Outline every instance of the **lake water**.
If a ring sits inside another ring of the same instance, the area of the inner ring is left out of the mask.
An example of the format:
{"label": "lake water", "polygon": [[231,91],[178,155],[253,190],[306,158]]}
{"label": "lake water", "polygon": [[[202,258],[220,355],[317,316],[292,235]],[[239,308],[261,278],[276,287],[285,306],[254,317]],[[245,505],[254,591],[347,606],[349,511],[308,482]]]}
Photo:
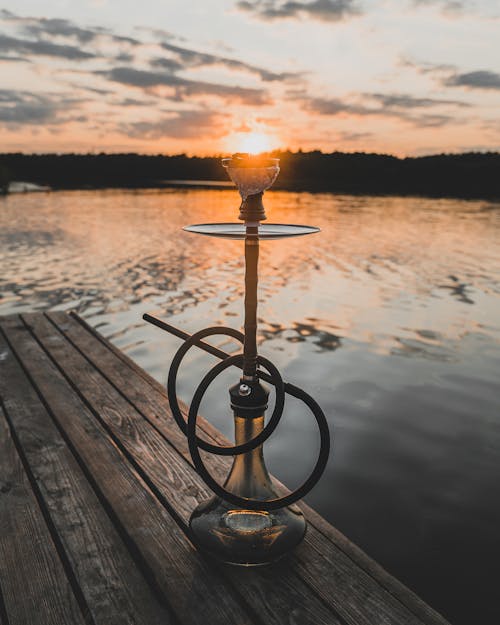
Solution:
{"label": "lake water", "polygon": [[[316,224],[323,232],[309,237],[261,243],[260,310],[260,351],[280,368],[285,379],[309,390],[324,408],[336,436],[329,468],[307,502],[455,624],[500,623],[500,609],[497,602],[500,547],[500,204],[484,201],[338,196],[327,194],[270,192],[265,195],[269,221]],[[184,224],[212,221],[236,221],[238,200],[235,190],[83,191],[14,195],[0,200],[0,314],[49,309],[75,310],[160,381],[165,381],[169,359],[180,342],[141,320],[143,312],[153,312],[189,332],[215,324],[242,327],[243,243],[206,238],[180,231]],[[280,429],[265,446],[269,468],[291,487],[298,485],[312,466],[318,446],[312,417],[291,399]],[[227,373],[208,394],[201,411],[227,435],[232,431],[226,388],[236,379]],[[187,400],[199,377],[214,363],[210,356],[194,353],[181,372],[180,394]],[[229,352],[237,348],[228,342],[223,345]]]}

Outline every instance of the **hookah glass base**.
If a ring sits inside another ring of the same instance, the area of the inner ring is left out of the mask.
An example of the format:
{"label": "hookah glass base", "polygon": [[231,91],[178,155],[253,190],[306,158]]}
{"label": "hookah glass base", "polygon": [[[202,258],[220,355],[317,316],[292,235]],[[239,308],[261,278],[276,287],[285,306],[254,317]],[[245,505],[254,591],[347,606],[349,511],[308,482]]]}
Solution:
{"label": "hookah glass base", "polygon": [[[190,528],[193,541],[197,547],[223,562],[236,565],[254,566],[267,564],[277,560],[288,553],[302,541],[306,530],[306,522],[300,509],[295,505],[270,511],[246,510],[235,506],[217,496],[213,496],[195,509],[190,520]],[[271,480],[264,462],[262,445],[250,452],[235,457],[232,468],[224,486],[229,491],[242,497],[260,500],[274,499],[278,496],[272,485]],[[264,424],[264,416],[252,418],[235,416],[235,444],[241,444],[253,438],[262,431]]]}

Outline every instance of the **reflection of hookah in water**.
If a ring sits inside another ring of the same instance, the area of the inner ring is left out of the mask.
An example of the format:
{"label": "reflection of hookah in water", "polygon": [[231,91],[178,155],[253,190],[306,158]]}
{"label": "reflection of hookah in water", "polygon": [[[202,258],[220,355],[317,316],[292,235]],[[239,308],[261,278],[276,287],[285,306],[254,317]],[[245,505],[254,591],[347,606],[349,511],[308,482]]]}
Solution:
{"label": "reflection of hookah in water", "polygon": [[[319,228],[282,224],[261,224],[266,217],[262,200],[263,192],[271,186],[279,173],[279,159],[251,157],[239,153],[222,161],[234,183],[238,186],[242,199],[239,218],[243,224],[201,224],[185,227],[189,232],[225,238],[245,239],[245,311],[244,334],[230,328],[221,327],[207,328],[190,336],[147,314],[144,318],[186,340],[174,357],[169,371],[168,392],[171,410],[179,426],[187,436],[191,455],[196,469],[215,495],[195,508],[190,520],[191,535],[195,544],[208,553],[228,563],[252,565],[263,564],[276,560],[298,545],[306,532],[306,521],[295,503],[309,492],[320,478],[328,460],[330,440],[326,418],[314,399],[297,387],[283,382],[280,373],[271,362],[257,353],[257,295],[259,240],[298,236],[318,232]],[[309,407],[316,419],[321,436],[321,444],[317,462],[310,476],[295,492],[279,497],[276,493],[264,462],[262,445],[275,430],[283,413],[286,392],[301,400]],[[243,369],[239,383],[228,389],[235,422],[235,445],[228,447],[211,444],[196,435],[196,422],[199,406],[210,383],[223,371],[232,365]],[[181,361],[192,346],[198,346],[222,359],[203,379],[194,394],[186,424],[180,409],[176,394],[176,378]],[[235,456],[232,468],[223,486],[216,482],[208,472],[199,453],[200,448],[216,455]],[[243,343],[243,353],[230,356],[202,341],[213,334],[229,336]],[[269,422],[265,425],[264,416],[268,403],[269,391],[261,384],[260,379],[273,383],[276,391],[275,405]]]}

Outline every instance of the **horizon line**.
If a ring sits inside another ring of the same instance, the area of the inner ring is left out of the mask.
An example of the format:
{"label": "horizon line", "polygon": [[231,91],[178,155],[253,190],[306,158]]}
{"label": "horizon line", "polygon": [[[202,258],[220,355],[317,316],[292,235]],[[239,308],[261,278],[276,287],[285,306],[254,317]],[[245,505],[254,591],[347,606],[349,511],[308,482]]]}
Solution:
{"label": "horizon line", "polygon": [[[261,152],[251,156],[269,156],[278,154],[299,155],[317,154],[325,156],[338,155],[357,155],[391,157],[398,160],[415,159],[437,157],[453,157],[471,155],[496,155],[500,156],[500,150],[467,150],[459,152],[444,152],[402,156],[387,152],[376,152],[359,150],[353,151],[336,150],[329,152],[317,149],[304,150],[300,148],[294,151],[288,148],[280,148]],[[208,159],[220,159],[228,156],[230,152],[220,152],[209,154],[198,154],[186,152],[169,153],[163,152],[106,151],[89,151],[85,152],[75,151],[69,151],[65,152],[57,151],[52,152],[48,151],[33,152],[15,151],[5,151],[0,153],[0,157],[12,155],[33,156],[110,156],[129,155],[145,157],[160,157],[173,158],[178,157]]]}

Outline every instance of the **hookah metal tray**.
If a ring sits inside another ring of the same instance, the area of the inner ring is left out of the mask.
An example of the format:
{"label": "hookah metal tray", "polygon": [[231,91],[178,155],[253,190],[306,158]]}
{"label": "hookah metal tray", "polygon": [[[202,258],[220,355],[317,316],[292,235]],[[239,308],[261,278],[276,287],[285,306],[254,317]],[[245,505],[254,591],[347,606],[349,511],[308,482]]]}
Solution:
{"label": "hookah metal tray", "polygon": [[[244,223],[208,223],[206,224],[196,224],[184,227],[183,230],[194,233],[215,237],[238,240],[245,240],[246,232],[246,227]],[[277,224],[267,223],[258,225],[258,238],[269,240],[301,236],[319,232],[320,228],[312,226],[289,224]]]}

